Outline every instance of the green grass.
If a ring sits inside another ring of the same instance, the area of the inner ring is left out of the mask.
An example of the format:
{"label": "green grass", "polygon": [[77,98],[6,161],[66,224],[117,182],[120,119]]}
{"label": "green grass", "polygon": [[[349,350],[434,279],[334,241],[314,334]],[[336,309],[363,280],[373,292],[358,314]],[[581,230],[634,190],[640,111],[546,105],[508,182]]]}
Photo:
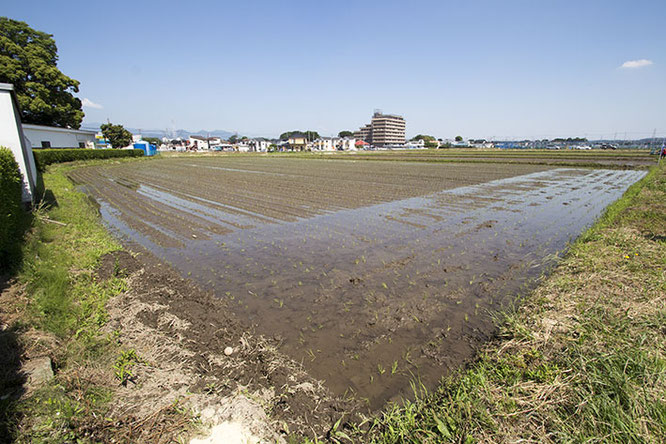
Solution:
{"label": "green grass", "polygon": [[84,194],[78,191],[63,173],[67,167],[56,166],[44,175],[45,182],[58,201],[36,211],[34,231],[26,246],[24,265],[19,277],[27,286],[27,290],[34,299],[33,311],[39,327],[54,334],[60,338],[66,338],[74,334],[94,336],[97,328],[104,323],[105,317],[104,305],[110,296],[123,290],[123,282],[119,278],[97,283],[93,272],[101,255],[120,249],[119,245],[99,222],[97,213]]}
{"label": "green grass", "polygon": [[121,248],[100,223],[97,213],[84,194],[78,192],[64,174],[70,167],[59,165],[50,168],[44,175],[44,183],[56,200],[40,204],[33,213],[33,226],[24,247],[22,267],[17,277],[28,303],[18,332],[35,331],[54,337],[55,349],[48,350],[59,372],[54,380],[31,395],[17,400],[4,402],[1,406],[4,426],[18,442],[62,442],[72,440],[81,432],[81,424],[102,413],[110,397],[108,389],[86,381],[81,377],[72,378],[72,373],[91,363],[105,365],[109,355],[116,349],[116,344],[100,332],[107,319],[105,303],[126,288],[125,280],[115,277],[99,282],[94,275],[99,258],[105,254]]}
{"label": "green grass", "polygon": [[664,206],[666,199],[666,168],[654,167],[643,180],[629,188],[623,197],[608,208],[602,218],[573,244],[566,257],[554,272],[516,311],[504,314],[499,339],[483,348],[474,364],[442,381],[437,389],[430,392],[418,384],[414,384],[415,400],[392,406],[360,426],[352,427],[353,440],[382,443],[423,442],[618,442],[666,442],[666,224]]}
{"label": "green grass", "polygon": [[[15,286],[19,287],[27,302],[23,306],[17,302],[16,310],[23,312],[12,328],[17,333],[17,347],[32,347],[27,335],[53,338],[46,352],[52,357],[56,370],[56,378],[35,392],[18,400],[10,398],[0,401],[0,431],[6,431],[16,442],[86,442],[85,434],[92,429],[105,430],[105,413],[112,398],[113,386],[100,382],[99,374],[108,374],[107,381],[113,381],[114,370],[121,373],[122,379],[119,384],[131,379],[132,351],[119,352],[115,339],[101,331],[109,318],[105,307],[108,300],[128,288],[126,281],[121,275],[102,280],[96,278],[95,271],[102,255],[121,249],[120,245],[107,231],[101,223],[96,209],[82,192],[67,178],[66,173],[80,164],[53,165],[48,168],[43,177],[48,198],[35,209],[32,229],[23,248],[23,262]],[[139,161],[135,159],[114,162]]]}

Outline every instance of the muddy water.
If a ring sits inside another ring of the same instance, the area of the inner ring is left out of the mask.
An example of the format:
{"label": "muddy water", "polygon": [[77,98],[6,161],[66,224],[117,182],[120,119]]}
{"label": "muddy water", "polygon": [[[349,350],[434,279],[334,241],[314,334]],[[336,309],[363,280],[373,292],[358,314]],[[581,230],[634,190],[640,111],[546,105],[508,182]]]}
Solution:
{"label": "muddy water", "polygon": [[189,237],[176,227],[168,235],[181,240],[179,248],[160,245],[126,224],[116,208],[100,200],[103,219],[122,239],[140,244],[231,303],[237,313],[253,322],[260,333],[281,337],[284,351],[301,362],[314,376],[325,380],[333,392],[352,394],[367,401],[371,409],[410,393],[409,381],[417,377],[430,388],[449,371],[471,357],[476,347],[495,333],[491,314],[513,302],[517,295],[534,287],[537,278],[554,263],[558,254],[613,201],[645,173],[634,171],[556,169],[437,192],[429,195],[354,209],[334,211],[293,222],[280,222],[263,215],[227,207],[220,203],[140,184],[135,193],[150,202],[193,214],[202,221],[226,221],[232,231],[225,234],[209,232],[205,239]]}

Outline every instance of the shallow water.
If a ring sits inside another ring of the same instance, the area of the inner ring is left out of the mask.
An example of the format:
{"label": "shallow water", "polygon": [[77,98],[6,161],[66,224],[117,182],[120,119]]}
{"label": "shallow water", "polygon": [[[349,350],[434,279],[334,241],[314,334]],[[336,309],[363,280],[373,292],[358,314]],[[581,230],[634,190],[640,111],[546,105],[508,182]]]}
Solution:
{"label": "shallow water", "polygon": [[203,224],[224,222],[231,231],[223,234],[214,231],[195,237],[180,225],[158,230],[180,242],[179,246],[164,246],[123,220],[119,210],[97,196],[105,222],[121,239],[139,244],[230,302],[235,312],[255,323],[258,332],[283,338],[282,349],[300,362],[338,394],[348,392],[367,399],[371,409],[410,393],[409,380],[417,376],[427,386],[434,386],[440,377],[472,356],[476,347],[495,333],[491,314],[534,286],[537,278],[556,262],[557,255],[631,185],[646,173],[635,171],[555,169],[446,190],[422,196],[353,209],[344,209],[286,222],[224,203],[142,184],[133,191],[151,205],[160,205],[194,216]]}

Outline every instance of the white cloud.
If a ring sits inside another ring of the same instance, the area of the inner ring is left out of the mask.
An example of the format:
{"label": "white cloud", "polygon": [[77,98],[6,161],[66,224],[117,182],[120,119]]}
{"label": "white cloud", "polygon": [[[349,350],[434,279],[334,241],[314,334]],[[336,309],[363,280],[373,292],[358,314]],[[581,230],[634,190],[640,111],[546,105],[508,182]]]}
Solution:
{"label": "white cloud", "polygon": [[87,98],[83,98],[82,102],[82,106],[84,107],[97,109],[101,109],[104,107],[100,104],[95,103]]}
{"label": "white cloud", "polygon": [[640,59],[638,60],[631,60],[624,62],[621,66],[621,68],[629,69],[633,69],[640,68],[651,65],[654,63],[650,60],[646,59]]}

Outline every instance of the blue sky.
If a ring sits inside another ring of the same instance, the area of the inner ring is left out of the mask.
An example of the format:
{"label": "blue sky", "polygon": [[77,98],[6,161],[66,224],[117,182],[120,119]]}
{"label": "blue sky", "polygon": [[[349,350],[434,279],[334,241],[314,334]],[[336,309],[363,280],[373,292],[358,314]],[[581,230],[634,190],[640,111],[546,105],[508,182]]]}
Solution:
{"label": "blue sky", "polygon": [[59,69],[81,82],[79,98],[86,99],[86,122],[111,121],[138,128],[223,129],[251,135],[275,136],[290,129],[314,129],[327,136],[365,124],[375,108],[406,117],[408,137],[422,132],[440,137],[506,138],[574,136],[602,137],[639,137],[666,133],[666,0],[643,1],[391,1],[212,1],[108,2],[40,1],[20,2],[3,0],[2,15],[26,22],[34,28],[53,34],[59,47]]}

